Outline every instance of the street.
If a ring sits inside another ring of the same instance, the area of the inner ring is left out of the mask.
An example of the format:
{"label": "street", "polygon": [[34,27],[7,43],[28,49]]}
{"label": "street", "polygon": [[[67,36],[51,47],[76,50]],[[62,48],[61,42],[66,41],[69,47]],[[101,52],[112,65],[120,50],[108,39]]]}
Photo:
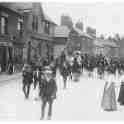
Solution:
{"label": "street", "polygon": [[[90,121],[95,120],[99,121],[104,120],[110,120],[115,121],[124,120],[124,107],[119,105],[118,106],[118,110],[114,112],[106,112],[102,110],[100,105],[104,86],[104,81],[103,81],[99,79],[91,78],[86,77],[88,76],[81,76],[80,81],[78,82],[73,82],[69,80],[68,79],[68,84],[67,89],[63,89],[63,85],[62,80],[58,72],[57,75],[57,81],[58,89],[57,98],[53,106],[53,113],[52,120],[63,121],[67,121],[72,120],[70,121],[85,120]],[[38,94],[37,90],[33,90],[33,86],[31,89],[30,96],[29,100],[26,100],[22,91],[22,89],[21,76],[20,78],[11,80],[5,85],[1,85],[0,88],[0,122],[1,120],[8,121],[12,120],[25,121],[36,121],[40,120],[41,105],[41,101],[40,100],[36,101],[35,98],[36,98]],[[118,98],[118,93],[119,89],[117,86],[116,91],[116,95]],[[45,119],[46,121],[46,116]]]}

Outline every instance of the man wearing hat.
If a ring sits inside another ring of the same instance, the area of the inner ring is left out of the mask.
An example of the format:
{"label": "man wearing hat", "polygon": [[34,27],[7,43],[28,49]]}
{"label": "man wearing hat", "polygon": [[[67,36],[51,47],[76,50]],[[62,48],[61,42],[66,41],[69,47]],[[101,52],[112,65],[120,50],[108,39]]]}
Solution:
{"label": "man wearing hat", "polygon": [[45,109],[47,103],[49,104],[48,117],[48,119],[51,119],[52,113],[52,108],[53,102],[56,97],[57,87],[56,82],[52,74],[52,71],[50,67],[48,65],[46,68],[45,66],[44,73],[44,78],[42,82],[41,89],[40,87],[41,92],[40,92],[41,94],[40,95],[42,100],[42,104],[41,109],[42,110],[41,113],[41,120],[44,119]]}
{"label": "man wearing hat", "polygon": [[23,90],[26,100],[29,96],[30,88],[30,86],[33,81],[33,74],[31,66],[29,64],[25,64],[22,71],[23,81]]}

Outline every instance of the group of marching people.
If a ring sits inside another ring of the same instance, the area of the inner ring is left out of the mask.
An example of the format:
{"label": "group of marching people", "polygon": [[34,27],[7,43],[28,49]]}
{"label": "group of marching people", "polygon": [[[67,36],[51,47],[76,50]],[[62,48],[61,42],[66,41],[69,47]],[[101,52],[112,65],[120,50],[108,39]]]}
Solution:
{"label": "group of marching people", "polygon": [[49,121],[51,119],[52,113],[52,107],[54,99],[56,99],[57,86],[55,78],[56,74],[56,68],[54,62],[50,62],[52,63],[46,63],[42,66],[38,67],[40,66],[34,66],[30,64],[25,64],[23,68],[22,74],[23,80],[23,85],[22,89],[24,93],[26,99],[30,98],[29,97],[30,90],[32,83],[35,91],[36,87],[38,87],[39,91],[38,96],[42,101],[41,112],[41,118],[40,118],[41,120],[44,119],[45,113],[45,108],[47,103],[49,104],[48,117]]}
{"label": "group of marching people", "polygon": [[[104,74],[106,71],[110,75],[115,75],[117,70],[120,75],[121,75],[124,69],[124,64],[122,60],[113,58],[107,59],[103,56],[102,55],[92,56],[88,54],[82,54],[78,51],[79,52],[75,52],[72,56],[67,56],[63,51],[60,56],[54,60],[49,61],[44,61],[42,65],[43,66],[38,66],[30,64],[25,64],[23,68],[22,74],[23,80],[23,85],[22,89],[27,100],[29,97],[30,90],[32,83],[34,87],[35,90],[37,86],[39,90],[39,92],[38,97],[42,100],[41,113],[41,120],[44,119],[45,113],[45,108],[47,103],[49,104],[48,117],[48,119],[51,119],[52,113],[52,107],[53,103],[56,98],[57,88],[56,77],[56,73],[58,69],[63,79],[64,89],[66,89],[67,85],[67,77],[76,82],[78,81],[80,76],[83,72],[86,69],[90,78],[92,76],[92,72],[97,68],[97,72],[99,76],[99,78],[103,79],[104,78]],[[111,105],[114,105],[114,109],[116,109],[116,101],[114,87],[113,83],[108,87],[107,85],[109,84],[107,80],[104,89],[103,97],[102,102],[102,108],[105,110],[113,110],[113,106]],[[121,84],[121,85],[119,97],[119,102],[124,105],[124,83]]]}
{"label": "group of marching people", "polygon": [[58,69],[63,79],[64,89],[66,89],[67,85],[67,79],[68,77],[72,80],[73,77],[75,77],[74,81],[78,81],[78,78],[81,72],[81,63],[78,63],[78,57],[74,57],[73,59],[75,60],[69,62],[68,60],[67,62],[66,56],[62,53],[60,57],[59,57],[54,60],[52,60],[48,62],[47,61],[43,62],[42,66],[38,66],[30,64],[25,64],[23,68],[22,74],[23,80],[22,79],[23,84],[22,89],[24,93],[26,99],[30,98],[29,97],[30,91],[32,84],[33,84],[34,91],[35,90],[37,86],[39,90],[38,97],[42,100],[41,113],[41,120],[44,119],[45,113],[45,108],[47,103],[49,104],[48,117],[48,119],[51,119],[52,113],[52,107],[54,99],[56,99],[57,88],[56,77],[56,73]]}
{"label": "group of marching people", "polygon": [[[66,89],[67,77],[71,77],[69,78],[72,79],[76,82],[78,81],[80,76],[84,73],[84,71],[88,72],[88,76],[93,78],[93,73],[96,68],[97,72],[96,70],[97,76],[97,78],[99,78],[105,81],[105,83],[102,100],[101,105],[104,111],[116,111],[117,109],[117,100],[120,105],[124,105],[124,61],[122,58],[112,57],[106,58],[105,56],[101,55],[95,55],[93,56],[89,54],[83,54],[79,52],[75,52],[74,56],[68,57],[64,54],[63,53],[60,57],[60,72],[63,78],[64,86]],[[115,89],[118,88],[119,88],[119,94],[117,99]]]}

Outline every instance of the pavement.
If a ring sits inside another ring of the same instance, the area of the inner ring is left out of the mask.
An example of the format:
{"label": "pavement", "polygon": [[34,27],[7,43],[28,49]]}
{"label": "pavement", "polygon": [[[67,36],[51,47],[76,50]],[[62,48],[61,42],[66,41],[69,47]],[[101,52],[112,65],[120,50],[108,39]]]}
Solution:
{"label": "pavement", "polygon": [[5,73],[1,73],[0,76],[0,83],[9,81],[19,77],[21,77],[21,72],[16,72],[18,73],[14,73],[11,75],[9,75]]}
{"label": "pavement", "polygon": [[[61,76],[57,72],[57,79],[56,77],[58,87],[57,98],[55,101],[53,105],[53,113],[52,120],[55,121],[124,121],[124,106],[122,106],[118,105],[118,110],[113,112],[106,112],[102,110],[101,105],[101,101],[103,93],[104,85],[104,80],[100,80],[95,78],[89,78],[86,76],[81,76],[80,81],[76,83],[70,80],[68,80],[68,82],[67,89],[63,89],[63,84]],[[37,90],[33,90],[33,85],[31,88],[30,96],[28,100],[25,99],[22,90],[22,83],[21,76],[19,77],[9,81],[10,82],[6,81],[8,85],[4,85],[0,86],[0,121],[40,121],[41,109],[41,101],[36,101],[35,98],[37,97],[38,93],[38,88]],[[116,97],[118,97],[119,88],[116,88]],[[48,106],[47,105],[45,119],[46,121],[47,111]]]}

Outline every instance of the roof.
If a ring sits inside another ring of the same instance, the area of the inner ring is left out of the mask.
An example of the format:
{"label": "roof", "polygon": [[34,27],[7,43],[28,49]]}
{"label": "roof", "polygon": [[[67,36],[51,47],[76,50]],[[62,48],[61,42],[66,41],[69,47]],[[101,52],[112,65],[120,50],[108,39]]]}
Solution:
{"label": "roof", "polygon": [[118,47],[118,45],[113,41],[100,39],[96,39],[95,41],[94,39],[94,45],[100,47],[108,46],[111,47]]}
{"label": "roof", "polygon": [[[0,4],[7,8],[11,9],[13,11],[21,14],[21,12],[22,14],[24,10],[30,10],[28,11],[29,13],[32,9],[34,3],[35,3],[37,2],[14,2],[10,3],[2,3]],[[54,24],[56,23],[44,12],[42,8],[42,4],[39,3],[37,4],[41,4],[40,5],[43,12],[44,20],[45,20]],[[36,4],[35,5],[36,8]]]}
{"label": "roof", "polygon": [[70,31],[68,27],[66,26],[56,26],[55,28],[54,37],[63,37],[67,38],[69,35]]}
{"label": "roof", "polygon": [[51,23],[56,24],[45,12],[44,14],[44,20],[45,20]]}
{"label": "roof", "polygon": [[78,28],[74,27],[74,30],[81,36],[87,37],[88,38],[93,39],[93,37],[92,37],[88,34],[84,32]]}
{"label": "roof", "polygon": [[23,14],[21,12],[17,10],[17,9],[14,5],[13,3],[8,3],[2,2],[4,3],[0,3],[0,5],[14,12],[18,14]]}
{"label": "roof", "polygon": [[[30,3],[32,2],[28,3],[22,2],[20,3],[15,3],[15,6],[19,9],[25,9],[23,10],[29,9],[31,11],[34,3],[36,2],[34,2]],[[37,4],[40,4],[41,8],[43,12],[44,20],[46,20],[47,21],[55,24],[53,20],[52,22],[52,19],[44,12],[42,8],[42,4],[39,3]],[[36,3],[35,6],[36,8]]]}

